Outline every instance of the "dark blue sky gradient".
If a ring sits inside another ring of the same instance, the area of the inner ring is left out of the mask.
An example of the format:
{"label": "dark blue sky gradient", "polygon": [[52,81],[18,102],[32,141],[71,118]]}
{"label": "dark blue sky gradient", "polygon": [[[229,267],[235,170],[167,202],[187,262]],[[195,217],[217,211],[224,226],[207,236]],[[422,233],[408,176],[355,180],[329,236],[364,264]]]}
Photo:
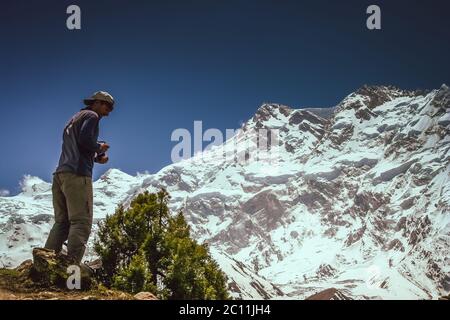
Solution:
{"label": "dark blue sky gradient", "polygon": [[[193,130],[193,120],[202,120],[204,129],[211,128],[235,128],[252,116],[262,102],[276,102],[299,108],[305,106],[334,106],[346,95],[364,84],[391,84],[406,88],[437,88],[443,83],[449,83],[450,67],[450,8],[448,0],[422,1],[229,1],[14,1],[1,2],[0,19],[0,145],[1,149],[0,188],[10,189],[13,195],[19,191],[18,182],[24,174],[37,175],[49,181],[59,157],[62,130],[67,120],[81,107],[81,99],[97,90],[108,90],[117,100],[116,110],[101,122],[101,138],[111,143],[110,163],[95,168],[95,178],[112,166],[131,174],[144,171],[155,172],[171,162],[169,153],[176,143],[170,141],[171,132],[178,127]],[[371,4],[379,4],[382,10],[382,31],[369,31],[366,27],[366,7]],[[71,4],[80,5],[82,12],[82,31],[66,30],[66,7]]]}

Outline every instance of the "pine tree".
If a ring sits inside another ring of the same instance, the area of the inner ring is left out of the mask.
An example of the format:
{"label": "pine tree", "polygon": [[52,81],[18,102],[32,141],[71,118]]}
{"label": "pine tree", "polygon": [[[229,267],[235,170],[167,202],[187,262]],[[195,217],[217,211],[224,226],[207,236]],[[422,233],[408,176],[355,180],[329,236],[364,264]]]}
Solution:
{"label": "pine tree", "polygon": [[150,273],[148,268],[148,264],[143,253],[142,252],[132,257],[130,264],[119,269],[117,273],[113,277],[113,287],[129,292],[133,293],[137,293],[141,291],[150,291],[155,292],[156,288],[151,280]]}
{"label": "pine tree", "polygon": [[128,210],[124,210],[123,206],[118,207],[112,216],[107,216],[105,220],[99,224],[99,230],[95,243],[95,250],[103,261],[102,280],[106,285],[133,293],[145,290],[157,293],[161,298],[170,299],[228,299],[229,295],[226,289],[226,278],[215,261],[211,258],[207,245],[200,245],[190,237],[190,229],[181,212],[172,217],[169,211],[168,202],[170,195],[163,189],[156,194],[145,192],[139,195],[132,201]]}

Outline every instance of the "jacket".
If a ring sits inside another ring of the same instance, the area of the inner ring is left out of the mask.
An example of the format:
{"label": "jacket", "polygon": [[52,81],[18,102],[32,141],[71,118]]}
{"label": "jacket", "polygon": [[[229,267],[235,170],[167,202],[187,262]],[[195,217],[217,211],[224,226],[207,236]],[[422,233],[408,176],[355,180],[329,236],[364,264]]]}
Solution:
{"label": "jacket", "polygon": [[71,172],[79,175],[92,177],[92,172],[96,153],[100,153],[100,145],[97,141],[99,133],[99,122],[101,118],[97,113],[88,108],[84,108],[74,115],[66,125],[63,132],[63,137],[62,150],[57,168],[56,169],[55,173],[62,172]]}

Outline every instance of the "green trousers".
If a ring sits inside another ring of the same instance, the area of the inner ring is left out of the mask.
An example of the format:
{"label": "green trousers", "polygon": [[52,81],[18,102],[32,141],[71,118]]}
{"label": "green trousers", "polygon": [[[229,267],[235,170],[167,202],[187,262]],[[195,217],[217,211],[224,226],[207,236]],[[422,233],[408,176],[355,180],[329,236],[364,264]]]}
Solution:
{"label": "green trousers", "polygon": [[91,232],[93,217],[93,195],[92,178],[67,172],[54,173],[53,179],[52,190],[55,222],[46,241],[45,248],[55,250],[57,253],[61,251],[63,243],[67,240],[68,242],[67,248],[69,256],[73,258],[75,262],[80,263],[85,251],[87,242]]}

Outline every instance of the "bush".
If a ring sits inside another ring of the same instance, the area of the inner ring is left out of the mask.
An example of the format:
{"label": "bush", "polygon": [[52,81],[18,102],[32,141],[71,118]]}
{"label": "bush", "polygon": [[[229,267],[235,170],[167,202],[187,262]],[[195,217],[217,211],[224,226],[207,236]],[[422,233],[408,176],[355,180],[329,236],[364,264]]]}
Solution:
{"label": "bush", "polygon": [[200,245],[190,237],[190,230],[181,211],[173,217],[169,211],[167,204],[171,196],[163,189],[156,194],[146,192],[138,195],[131,203],[130,208],[126,211],[121,205],[117,208],[115,214],[106,217],[104,221],[99,224],[99,231],[95,240],[95,250],[102,260],[103,266],[101,273],[102,280],[107,286],[133,293],[141,291],[150,291],[165,299],[228,299],[229,295],[226,289],[226,278],[216,262],[211,258],[207,245]]}

